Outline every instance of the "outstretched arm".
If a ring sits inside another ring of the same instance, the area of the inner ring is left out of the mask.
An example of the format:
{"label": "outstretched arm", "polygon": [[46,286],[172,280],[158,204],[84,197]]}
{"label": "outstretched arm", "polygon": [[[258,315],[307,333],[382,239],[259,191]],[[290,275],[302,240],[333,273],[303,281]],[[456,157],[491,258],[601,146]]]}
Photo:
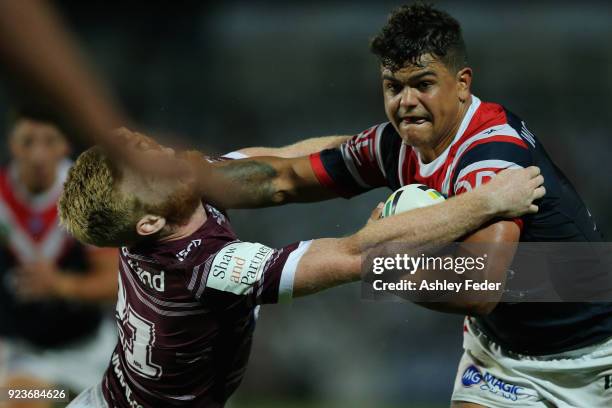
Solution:
{"label": "outstretched arm", "polygon": [[[251,159],[219,163],[213,168],[198,171],[199,175],[211,173],[203,176],[202,190],[205,198],[210,202],[221,208],[252,208],[284,204],[292,202],[304,202],[319,201],[338,197],[335,193],[321,185],[313,172],[308,155],[325,149],[338,147],[351,136],[325,136],[312,138],[279,148],[253,147],[242,149],[234,152]],[[231,186],[232,195],[223,194],[227,185]],[[203,168],[211,166],[203,162]]]}
{"label": "outstretched arm", "polygon": [[414,247],[424,247],[452,242],[480,226],[495,217],[513,217],[527,213],[537,212],[537,206],[532,204],[534,200],[542,197],[545,193],[538,167],[531,167],[527,169],[505,171],[488,184],[481,186],[470,192],[452,198],[438,205],[418,209],[399,214],[392,217],[369,223],[361,230],[347,238],[315,240],[300,262],[295,276],[293,292],[295,296],[302,296],[344,283],[355,281],[360,278],[362,256],[370,249],[378,245],[391,242],[402,242]]}
{"label": "outstretched arm", "polygon": [[237,150],[237,153],[240,153],[248,157],[269,156],[285,158],[295,158],[308,155],[330,148],[334,148],[339,146],[348,139],[351,137],[349,136],[325,136],[323,137],[316,137],[303,140],[292,144],[277,148],[271,147],[250,147]]}
{"label": "outstretched arm", "polygon": [[325,200],[337,197],[335,193],[320,184],[311,166],[309,156],[294,158],[262,157],[213,163],[201,160],[197,163],[195,171],[199,178],[202,195],[207,201],[220,208],[254,208],[279,205],[295,202],[308,202]]}

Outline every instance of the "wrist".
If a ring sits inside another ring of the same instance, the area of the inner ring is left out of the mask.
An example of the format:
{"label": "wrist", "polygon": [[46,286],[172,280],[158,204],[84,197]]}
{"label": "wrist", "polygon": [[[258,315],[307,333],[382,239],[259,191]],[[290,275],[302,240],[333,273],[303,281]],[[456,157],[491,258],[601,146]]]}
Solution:
{"label": "wrist", "polygon": [[485,190],[481,188],[471,192],[474,196],[474,200],[476,204],[479,211],[488,219],[492,218],[499,215],[502,211],[499,201],[495,195],[496,194],[487,194]]}

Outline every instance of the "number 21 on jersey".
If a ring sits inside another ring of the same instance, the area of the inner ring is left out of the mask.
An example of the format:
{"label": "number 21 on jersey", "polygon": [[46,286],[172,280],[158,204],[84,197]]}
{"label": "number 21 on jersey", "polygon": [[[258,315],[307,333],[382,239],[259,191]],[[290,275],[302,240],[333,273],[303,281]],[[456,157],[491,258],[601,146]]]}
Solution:
{"label": "number 21 on jersey", "polygon": [[126,303],[126,295],[121,276],[118,277],[119,289],[116,311],[116,316],[120,340],[127,363],[132,370],[140,375],[150,379],[156,379],[161,377],[162,373],[162,367],[152,362],[152,349],[155,342],[155,328],[153,323],[145,319],[132,309],[130,305]]}

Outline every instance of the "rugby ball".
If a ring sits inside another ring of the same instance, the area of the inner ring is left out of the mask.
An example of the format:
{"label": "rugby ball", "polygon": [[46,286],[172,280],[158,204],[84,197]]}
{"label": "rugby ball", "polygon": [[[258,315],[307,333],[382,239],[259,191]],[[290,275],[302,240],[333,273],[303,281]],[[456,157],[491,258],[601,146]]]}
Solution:
{"label": "rugby ball", "polygon": [[384,218],[399,213],[444,202],[445,200],[444,196],[436,190],[422,184],[412,184],[401,187],[389,196],[384,205],[381,217]]}

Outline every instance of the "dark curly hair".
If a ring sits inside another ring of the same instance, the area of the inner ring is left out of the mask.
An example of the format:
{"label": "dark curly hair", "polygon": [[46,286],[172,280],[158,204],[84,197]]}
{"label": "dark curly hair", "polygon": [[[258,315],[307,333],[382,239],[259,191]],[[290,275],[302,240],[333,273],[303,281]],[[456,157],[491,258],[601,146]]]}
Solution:
{"label": "dark curly hair", "polygon": [[467,65],[467,53],[459,22],[447,13],[437,9],[430,5],[419,2],[409,6],[404,5],[394,10],[389,17],[387,23],[372,41],[370,47],[371,51],[378,56],[383,67],[388,68],[392,71],[397,71],[407,64],[418,65],[421,57],[430,53],[444,63],[449,70],[456,72]]}

